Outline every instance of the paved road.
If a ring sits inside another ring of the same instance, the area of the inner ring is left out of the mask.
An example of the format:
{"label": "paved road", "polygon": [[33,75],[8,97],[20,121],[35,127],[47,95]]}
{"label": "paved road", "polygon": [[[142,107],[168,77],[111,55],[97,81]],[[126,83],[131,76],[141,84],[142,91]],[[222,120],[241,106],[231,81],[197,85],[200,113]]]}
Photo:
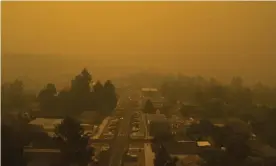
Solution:
{"label": "paved road", "polygon": [[129,129],[131,117],[133,113],[134,112],[130,110],[132,109],[128,107],[125,108],[124,118],[121,122],[118,128],[118,132],[117,136],[114,141],[111,148],[111,154],[109,166],[121,166],[123,161],[122,160],[124,154],[126,149],[128,148],[129,142]]}

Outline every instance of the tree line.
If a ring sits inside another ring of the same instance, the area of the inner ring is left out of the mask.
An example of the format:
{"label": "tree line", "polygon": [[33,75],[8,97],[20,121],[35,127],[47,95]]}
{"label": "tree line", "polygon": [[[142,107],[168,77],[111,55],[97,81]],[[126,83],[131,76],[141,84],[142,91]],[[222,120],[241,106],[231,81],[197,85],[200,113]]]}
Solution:
{"label": "tree line", "polygon": [[198,106],[202,110],[197,110],[205,117],[214,117],[239,116],[242,114],[251,114],[251,110],[258,105],[265,105],[271,107],[276,107],[276,89],[270,88],[260,83],[251,88],[244,86],[242,78],[238,77],[234,77],[230,83],[231,84],[225,84],[219,83],[216,79],[212,78],[209,81],[201,77],[181,77],[176,80],[164,83],[160,88],[162,95],[168,99],[169,101],[174,102],[178,100]]}
{"label": "tree line", "polygon": [[1,86],[1,110],[4,111],[9,111],[16,110],[14,111],[21,110],[27,110],[29,107],[30,109],[30,103],[35,101],[36,100],[36,96],[31,94],[27,94],[24,90],[24,85],[22,81],[20,80],[15,80],[14,82],[8,83],[3,83]]}
{"label": "tree line", "polygon": [[209,80],[202,77],[193,77],[179,76],[179,78],[174,80],[168,81],[163,83],[160,89],[164,97],[165,97],[172,101],[181,100],[201,104],[213,98],[220,99],[228,103],[241,106],[244,105],[252,104],[252,103],[272,106],[276,106],[276,89],[265,85],[260,82],[251,87],[247,87],[245,86],[241,77],[233,77],[230,84],[223,84],[214,78],[209,79]]}
{"label": "tree line", "polygon": [[31,102],[38,101],[41,111],[49,112],[60,112],[68,114],[79,114],[83,111],[92,110],[96,110],[103,114],[108,114],[116,108],[117,102],[117,96],[116,92],[115,87],[109,79],[103,84],[99,81],[93,81],[91,75],[87,69],[83,69],[80,74],[79,74],[72,79],[70,89],[64,89],[58,92],[54,83],[49,83],[40,91],[36,97],[28,97],[26,93],[24,93],[24,86],[22,81],[16,80],[12,83],[6,83],[1,86],[2,92],[2,106],[1,106],[3,110],[26,110],[30,109]]}
{"label": "tree line", "polygon": [[[179,111],[182,113],[183,117],[194,117],[198,119],[221,120],[225,121],[229,119],[238,119],[243,121],[245,125],[239,125],[239,127],[247,125],[250,129],[250,133],[254,133],[257,137],[258,140],[275,148],[276,148],[276,142],[275,144],[276,135],[275,131],[276,125],[276,89],[266,86],[261,83],[259,83],[252,87],[247,87],[243,84],[243,80],[239,77],[234,77],[230,83],[231,84],[223,84],[214,79],[207,80],[201,77],[181,77],[177,80],[164,83],[161,89],[162,94],[172,103],[176,103],[177,100],[182,101]],[[212,138],[216,144],[227,146],[231,155],[225,156],[231,158],[231,161],[238,161],[241,162],[248,157],[245,155],[249,153],[247,145],[249,136],[248,135],[248,131],[246,135],[238,135],[232,131],[232,129],[228,126],[221,128],[212,125],[203,121],[200,125],[192,125],[187,134],[195,139],[199,139],[203,136]],[[239,151],[244,153],[240,155]],[[237,149],[231,149],[235,147]]]}

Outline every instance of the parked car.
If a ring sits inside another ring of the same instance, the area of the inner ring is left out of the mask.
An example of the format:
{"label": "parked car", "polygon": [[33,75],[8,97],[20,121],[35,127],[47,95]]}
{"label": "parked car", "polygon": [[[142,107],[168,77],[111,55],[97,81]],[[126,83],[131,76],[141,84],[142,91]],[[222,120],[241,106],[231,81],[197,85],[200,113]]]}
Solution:
{"label": "parked car", "polygon": [[113,139],[114,138],[114,134],[112,132],[108,132],[103,134],[105,140],[106,139]]}

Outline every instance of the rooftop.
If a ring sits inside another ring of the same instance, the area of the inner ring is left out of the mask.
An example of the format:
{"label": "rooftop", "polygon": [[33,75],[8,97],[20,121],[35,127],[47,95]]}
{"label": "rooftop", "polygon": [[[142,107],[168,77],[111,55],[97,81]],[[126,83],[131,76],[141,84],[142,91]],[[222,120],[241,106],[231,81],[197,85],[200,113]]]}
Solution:
{"label": "rooftop", "polygon": [[60,150],[58,149],[24,149],[25,154],[26,152],[29,153],[60,153]]}
{"label": "rooftop", "polygon": [[34,125],[41,125],[45,127],[46,128],[59,124],[60,124],[63,119],[59,119],[47,118],[36,118],[36,119],[30,122],[29,124]]}
{"label": "rooftop", "polygon": [[201,159],[198,155],[170,155],[173,157],[177,157],[178,159],[177,164],[176,162],[176,166],[199,166],[199,161],[200,163]]}
{"label": "rooftop", "polygon": [[151,92],[155,92],[159,91],[155,88],[143,88],[140,90],[144,91]]}
{"label": "rooftop", "polygon": [[199,151],[199,147],[198,147],[196,142],[191,141],[187,141],[181,142],[169,141],[171,142],[164,142],[163,145],[168,152],[169,153],[172,155],[175,155],[182,154],[180,155],[191,154],[189,155],[193,154],[197,154]]}
{"label": "rooftop", "polygon": [[276,157],[276,149],[274,149],[274,148],[270,146],[265,144],[258,141],[252,140],[253,141],[249,141],[249,145],[250,147],[253,151],[253,153],[260,155],[258,156],[267,157]]}
{"label": "rooftop", "polygon": [[200,147],[212,146],[211,145],[208,141],[207,141],[197,141],[197,145]]}

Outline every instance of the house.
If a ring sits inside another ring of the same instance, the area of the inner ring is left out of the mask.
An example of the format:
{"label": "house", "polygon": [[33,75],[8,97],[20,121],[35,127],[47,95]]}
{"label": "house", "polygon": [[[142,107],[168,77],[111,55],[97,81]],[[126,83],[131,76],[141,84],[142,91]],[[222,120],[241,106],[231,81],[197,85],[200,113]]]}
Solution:
{"label": "house", "polygon": [[[161,147],[165,150],[168,156],[170,156],[170,158],[177,158],[176,166],[199,166],[201,161],[202,161],[201,157],[198,155],[200,152],[200,148],[197,144],[197,142],[191,141],[166,141],[168,142],[163,142]],[[152,161],[148,161],[148,163],[152,163],[153,162],[155,157],[150,157],[150,152],[152,151],[156,152],[158,149],[158,144],[152,144],[152,148],[149,150],[147,151],[151,151],[145,155],[149,155],[145,157]],[[145,154],[146,152],[146,146],[145,149]],[[147,166],[147,164],[146,162],[146,166]]]}
{"label": "house", "polygon": [[35,126],[41,128],[41,130],[43,130],[49,134],[52,134],[54,132],[55,128],[55,126],[61,123],[63,119],[59,119],[47,118],[37,118],[35,119],[30,122],[29,123],[30,126],[33,127]]}
{"label": "house", "polygon": [[268,145],[255,140],[250,140],[248,144],[251,149],[253,154],[255,155],[253,156],[258,156],[264,158],[275,158],[276,160],[276,149]]}
{"label": "house", "polygon": [[172,158],[177,157],[178,160],[177,161],[176,166],[199,166],[199,164],[202,160],[199,156],[200,148],[198,145],[198,143],[193,141],[182,141],[174,142],[176,141],[171,141],[169,142],[164,142],[163,145]]}
{"label": "house", "polygon": [[168,141],[163,143],[164,148],[166,149],[169,154],[174,155],[196,155],[200,152],[200,148],[199,147],[195,141]]}
{"label": "house", "polygon": [[199,155],[172,155],[172,157],[177,157],[178,161],[177,159],[176,166],[200,166],[200,164],[202,160],[201,156],[200,158]]}

